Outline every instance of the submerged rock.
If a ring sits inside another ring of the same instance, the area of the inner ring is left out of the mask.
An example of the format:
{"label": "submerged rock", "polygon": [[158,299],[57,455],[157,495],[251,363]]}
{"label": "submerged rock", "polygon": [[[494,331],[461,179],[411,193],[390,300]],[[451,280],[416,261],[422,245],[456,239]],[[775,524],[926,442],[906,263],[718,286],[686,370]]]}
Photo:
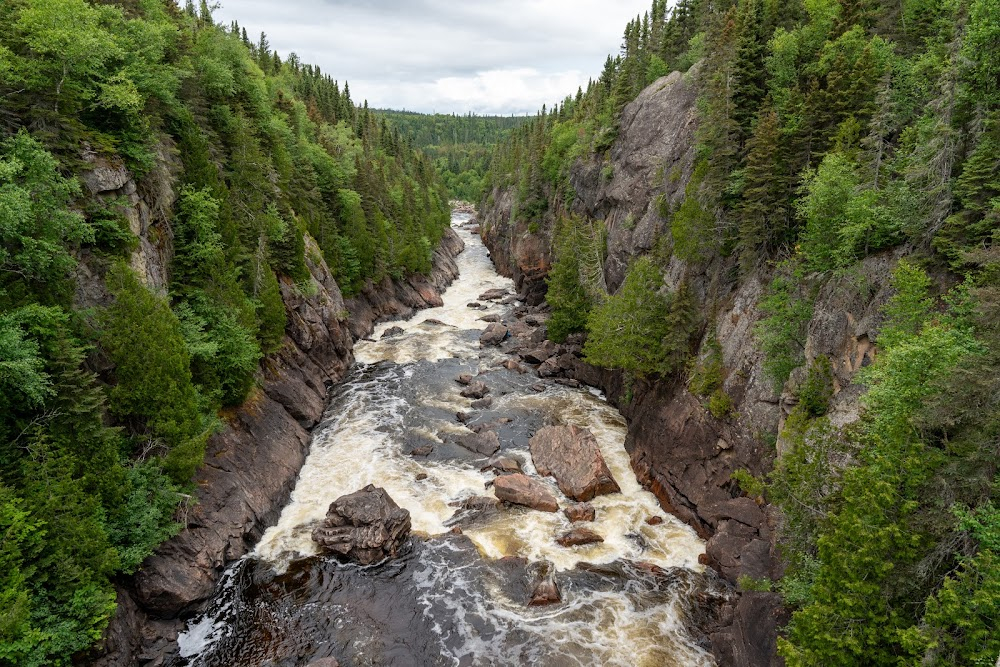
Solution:
{"label": "submerged rock", "polygon": [[494,509],[499,505],[498,499],[487,496],[471,496],[460,501],[453,502],[448,505],[466,510],[479,511]]}
{"label": "submerged rock", "polygon": [[539,511],[550,512],[558,512],[558,504],[556,499],[544,484],[523,474],[516,473],[499,477],[494,481],[494,492],[499,499],[511,503],[525,506]]}
{"label": "submerged rock", "polygon": [[473,381],[473,376],[470,374],[461,374],[456,378],[456,382],[462,385],[467,386]]}
{"label": "submerged rock", "polygon": [[363,489],[337,499],[330,505],[325,520],[313,530],[312,539],[324,549],[339,555],[344,560],[366,565],[396,557],[408,538],[411,526],[410,513],[395,503],[384,489],[369,485]]}
{"label": "submerged rock", "polygon": [[522,374],[526,373],[528,369],[523,366],[514,359],[509,359],[503,362],[502,366],[508,370]]}
{"label": "submerged rock", "polygon": [[589,430],[573,426],[550,426],[540,430],[529,442],[532,459],[539,474],[554,477],[561,491],[570,498],[583,502],[592,500],[595,496],[620,492],[620,488],[606,465],[596,440]]}
{"label": "submerged rock", "polygon": [[565,533],[555,541],[562,546],[567,547],[585,545],[604,542],[604,538],[592,530],[585,528],[575,528]]}
{"label": "submerged rock", "polygon": [[505,474],[510,473],[521,473],[522,469],[521,462],[512,457],[499,455],[491,458],[487,465],[481,471],[493,470],[499,473]]}
{"label": "submerged rock", "polygon": [[492,398],[488,396],[474,401],[470,404],[473,409],[487,409],[491,407],[493,402]]}

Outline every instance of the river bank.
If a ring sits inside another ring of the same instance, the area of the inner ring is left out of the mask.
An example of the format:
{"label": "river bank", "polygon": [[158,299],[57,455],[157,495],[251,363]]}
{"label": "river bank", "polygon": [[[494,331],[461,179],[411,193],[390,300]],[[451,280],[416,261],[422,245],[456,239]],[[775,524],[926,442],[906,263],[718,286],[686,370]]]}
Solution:
{"label": "river bank", "polygon": [[[432,274],[366,286],[361,295],[345,301],[323,260],[308,262],[313,291],[306,295],[289,281],[280,285],[289,321],[283,348],[263,362],[258,391],[245,405],[226,416],[226,427],[210,440],[204,464],[196,476],[196,493],[188,510],[179,518],[185,526],[182,532],[164,544],[146,561],[135,576],[118,583],[117,610],[92,663],[96,667],[123,665],[162,665],[184,622],[214,590],[226,566],[250,552],[268,526],[273,524],[289,496],[309,449],[310,433],[323,416],[330,389],[340,382],[354,364],[354,342],[368,333],[381,319],[408,316],[417,310],[441,304],[441,294],[459,275],[454,259],[463,249],[463,242],[449,229],[435,253]],[[321,252],[306,253],[306,257],[321,257]]]}
{"label": "river bank", "polygon": [[[408,321],[377,325],[372,339],[356,346],[358,364],[335,392],[287,506],[251,555],[232,568],[203,615],[194,619],[181,639],[174,665],[306,665],[315,658],[336,657],[342,665],[529,664],[708,665],[712,658],[687,628],[713,589],[697,561],[705,546],[693,531],[666,513],[634,477],[625,447],[625,420],[595,392],[511,366],[508,352],[479,342],[490,320],[543,322],[544,313],[530,315],[516,305],[510,281],[496,275],[484,247],[469,229],[460,229],[468,248],[459,259],[462,276],[445,294],[444,304]],[[621,491],[592,499],[597,521],[587,526],[604,541],[569,548],[556,540],[574,524],[561,512],[546,513],[498,503],[491,488],[498,474],[483,453],[468,449],[472,434],[494,433],[501,454],[548,488],[563,510],[572,504],[550,480],[537,478],[528,443],[544,426],[570,423],[592,432]],[[332,500],[375,482],[411,514],[415,534],[411,549],[402,559],[359,571],[318,553],[309,534]],[[562,602],[542,609],[526,607],[536,564],[547,561],[554,566]],[[464,396],[463,374],[483,383],[488,401]]]}

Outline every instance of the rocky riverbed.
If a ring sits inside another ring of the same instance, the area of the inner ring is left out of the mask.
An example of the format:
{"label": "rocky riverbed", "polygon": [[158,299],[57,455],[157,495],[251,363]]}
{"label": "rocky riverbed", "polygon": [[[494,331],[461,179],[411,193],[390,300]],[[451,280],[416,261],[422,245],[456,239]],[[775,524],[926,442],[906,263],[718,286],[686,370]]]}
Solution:
{"label": "rocky riverbed", "polygon": [[[705,545],[693,530],[662,510],[654,496],[639,485],[624,447],[625,421],[597,392],[582,385],[579,340],[560,347],[545,343],[545,307],[526,307],[509,280],[497,276],[479,239],[462,227],[467,250],[458,259],[462,277],[444,294],[443,304],[408,321],[383,324],[354,349],[359,363],[334,393],[288,504],[252,554],[230,569],[203,613],[190,621],[170,662],[177,665],[308,665],[321,658],[336,658],[341,665],[665,665],[712,665],[704,640],[692,627],[704,609],[725,593],[699,563]],[[345,563],[344,535],[365,541],[380,529],[354,528],[341,500],[373,483],[406,513],[413,535],[363,564]]]}

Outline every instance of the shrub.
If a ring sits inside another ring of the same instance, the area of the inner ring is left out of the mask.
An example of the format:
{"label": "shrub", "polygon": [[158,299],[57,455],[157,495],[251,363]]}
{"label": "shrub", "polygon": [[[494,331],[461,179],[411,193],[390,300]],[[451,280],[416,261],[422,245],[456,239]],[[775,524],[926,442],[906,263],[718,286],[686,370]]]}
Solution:
{"label": "shrub", "polygon": [[689,339],[694,327],[694,315],[693,308],[683,288],[673,295],[662,292],[662,276],[649,257],[641,257],[634,261],[619,292],[609,297],[592,311],[588,320],[589,337],[584,352],[589,363],[608,368],[619,368],[639,375],[668,374],[680,368],[688,352]]}
{"label": "shrub", "polygon": [[202,460],[208,431],[198,409],[198,397],[191,376],[189,355],[178,320],[164,299],[151,293],[124,264],[118,264],[108,273],[107,284],[115,300],[103,314],[102,345],[115,366],[116,385],[111,389],[111,412],[122,418],[136,421],[138,430],[162,441],[167,450],[163,463],[173,480],[179,483],[186,483]]}
{"label": "shrub", "polygon": [[708,402],[708,411],[717,419],[724,419],[730,416],[733,411],[733,405],[732,400],[728,394],[719,386],[711,395]]}
{"label": "shrub", "polygon": [[759,304],[764,317],[756,324],[754,332],[765,355],[764,369],[774,381],[776,390],[780,390],[793,370],[802,363],[808,324],[812,316],[813,307],[811,302],[800,295],[798,286],[791,276],[780,273],[773,279],[766,297]]}
{"label": "shrub", "polygon": [[810,366],[807,377],[800,388],[798,394],[799,406],[811,417],[820,417],[826,414],[829,408],[829,402],[833,395],[833,376],[831,364],[829,358],[824,355],[819,355]]}

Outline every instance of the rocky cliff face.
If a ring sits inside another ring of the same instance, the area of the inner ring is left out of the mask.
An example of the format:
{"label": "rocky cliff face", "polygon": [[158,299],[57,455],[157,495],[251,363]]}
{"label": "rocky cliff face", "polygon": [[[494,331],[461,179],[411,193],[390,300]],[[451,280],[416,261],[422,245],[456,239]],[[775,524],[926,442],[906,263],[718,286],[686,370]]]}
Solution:
{"label": "rocky cliff face", "polygon": [[[669,288],[684,283],[697,300],[705,318],[700,350],[712,339],[719,343],[724,369],[723,389],[733,402],[732,412],[718,419],[708,411],[705,400],[691,393],[685,376],[636,382],[627,393],[620,373],[581,369],[577,379],[602,386],[630,422],[626,446],[639,479],[656,494],[665,508],[695,528],[708,543],[704,561],[734,584],[741,576],[764,578],[780,576],[782,566],[774,544],[781,517],[761,499],[744,497],[731,475],[740,468],[760,476],[771,470],[783,444],[776,439],[783,421],[795,404],[794,389],[814,359],[824,354],[832,363],[835,394],[831,402],[831,420],[841,426],[857,419],[860,387],[850,384],[856,372],[872,360],[880,309],[890,295],[886,281],[897,258],[884,255],[867,258],[858,274],[827,282],[818,293],[804,348],[805,364],[778,390],[766,372],[753,327],[762,317],[759,304],[772,277],[765,271],[737,279],[738,271],[730,259],[716,258],[697,265],[672,257],[665,272]],[[671,234],[660,212],[660,197],[673,207],[680,204],[693,170],[697,68],[684,75],[674,73],[652,84],[623,111],[619,136],[610,152],[610,161],[582,161],[573,166],[571,182],[576,193],[571,212],[604,221],[608,235],[603,279],[612,293],[622,284],[630,259],[650,251],[658,239]],[[535,235],[511,215],[515,193],[497,189],[480,215],[483,237],[499,269],[516,278],[521,294],[537,301],[544,292],[545,269],[550,259],[552,219]],[[706,627],[715,653],[722,665],[776,665],[775,637],[783,616],[777,595],[753,592],[725,610]]]}
{"label": "rocky cliff face", "polygon": [[[193,612],[212,592],[226,565],[248,553],[267,527],[275,521],[290,494],[309,449],[310,431],[322,418],[329,388],[341,379],[353,363],[353,341],[368,335],[378,321],[409,316],[417,309],[441,305],[441,293],[459,274],[453,258],[465,248],[459,236],[448,229],[435,255],[432,274],[367,286],[359,296],[345,301],[326,263],[309,259],[323,256],[308,236],[306,258],[313,288],[305,293],[285,278],[280,286],[288,318],[284,343],[279,351],[267,357],[260,366],[258,389],[244,405],[225,415],[225,428],[210,440],[204,464],[195,477],[197,490],[180,519],[185,529],[157,550],[134,577],[119,584],[118,610],[103,641],[103,655],[95,660],[94,665],[161,664],[163,649],[173,642],[184,623],[179,619]],[[126,202],[124,213],[140,241],[129,262],[151,289],[166,292],[172,249],[169,216],[174,201],[177,166],[172,147],[163,144],[157,168],[138,185],[125,168],[96,158],[90,160],[92,168],[81,177],[92,195]],[[77,276],[77,305],[100,305],[108,302],[98,259],[82,256]]]}

